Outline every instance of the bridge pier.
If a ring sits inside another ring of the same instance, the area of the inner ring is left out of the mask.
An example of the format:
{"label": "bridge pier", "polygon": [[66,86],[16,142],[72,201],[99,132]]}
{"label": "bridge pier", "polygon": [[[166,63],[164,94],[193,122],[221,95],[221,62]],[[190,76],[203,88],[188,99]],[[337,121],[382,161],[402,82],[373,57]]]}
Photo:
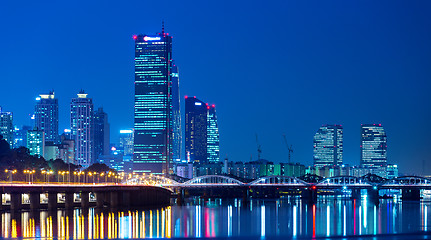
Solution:
{"label": "bridge pier", "polygon": [[305,189],[302,191],[301,198],[311,204],[317,203],[317,189],[312,187],[312,188]]}
{"label": "bridge pier", "polygon": [[57,192],[48,192],[48,210],[56,210],[58,205],[57,203],[58,197]]}
{"label": "bridge pier", "polygon": [[11,211],[18,211],[22,209],[22,194],[20,193],[12,192],[14,193],[10,193],[10,207]]}
{"label": "bridge pier", "polygon": [[115,209],[118,208],[119,204],[119,193],[115,191],[114,193],[114,191],[110,193],[110,207]]}
{"label": "bridge pier", "polygon": [[42,193],[38,192],[33,192],[31,193],[30,194],[30,208],[31,210],[35,210],[40,209],[40,194]]}
{"label": "bridge pier", "polygon": [[65,208],[68,209],[73,209],[74,207],[74,192],[65,192]]}
{"label": "bridge pier", "polygon": [[89,192],[87,191],[82,191],[81,194],[81,207],[85,209],[85,208],[89,208]]}
{"label": "bridge pier", "polygon": [[361,189],[355,188],[353,190],[352,188],[351,199],[361,199]]}
{"label": "bridge pier", "polygon": [[420,201],[421,197],[420,196],[420,189],[413,189],[410,188],[406,189],[402,189],[402,198],[400,198],[404,201]]}
{"label": "bridge pier", "polygon": [[103,208],[104,206],[106,192],[102,192],[100,191],[95,193],[96,197],[96,204],[97,208]]}
{"label": "bridge pier", "polygon": [[186,191],[182,188],[180,188],[177,192],[177,204],[178,206],[182,206],[184,203],[184,191]]}
{"label": "bridge pier", "polygon": [[371,188],[373,189],[367,189],[367,197],[369,201],[374,203],[377,204],[379,203],[379,189]]}

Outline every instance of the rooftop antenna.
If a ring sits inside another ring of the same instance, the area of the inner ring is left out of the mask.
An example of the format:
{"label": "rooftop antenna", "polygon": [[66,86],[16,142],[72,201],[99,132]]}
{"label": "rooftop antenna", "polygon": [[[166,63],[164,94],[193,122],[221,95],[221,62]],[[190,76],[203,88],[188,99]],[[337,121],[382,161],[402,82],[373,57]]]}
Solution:
{"label": "rooftop antenna", "polygon": [[164,34],[164,20],[162,20],[162,34]]}
{"label": "rooftop antenna", "polygon": [[293,151],[292,145],[288,145],[287,141],[286,136],[287,135],[283,134],[284,141],[288,151],[288,162],[290,165],[291,161],[291,154]]}

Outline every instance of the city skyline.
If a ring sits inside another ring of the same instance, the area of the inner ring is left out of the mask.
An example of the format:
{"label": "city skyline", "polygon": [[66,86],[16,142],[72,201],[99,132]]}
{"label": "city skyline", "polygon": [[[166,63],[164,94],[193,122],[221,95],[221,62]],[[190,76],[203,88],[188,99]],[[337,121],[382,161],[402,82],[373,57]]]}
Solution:
{"label": "city skyline", "polygon": [[[21,76],[14,76],[7,68],[14,69],[18,63],[14,56],[20,53],[7,50],[0,60],[5,68],[0,77],[7,80],[4,87],[12,89],[17,81],[23,81],[21,94],[6,93],[0,99],[4,111],[14,112],[14,123],[25,124],[34,105],[34,97],[48,89],[54,89],[59,99],[60,109],[60,134],[67,125],[68,104],[73,95],[82,87],[96,100],[98,106],[102,105],[111,118],[113,140],[117,138],[119,129],[132,128],[133,100],[129,95],[133,86],[132,61],[133,35],[140,32],[153,33],[159,32],[161,19],[165,19],[167,28],[175,37],[174,55],[181,69],[181,79],[182,95],[199,95],[217,105],[220,132],[221,158],[227,156],[234,161],[247,161],[251,155],[257,157],[256,145],[254,136],[257,131],[262,147],[262,157],[274,161],[287,160],[287,151],[283,144],[282,134],[286,134],[288,142],[293,145],[292,162],[312,163],[312,137],[317,126],[336,121],[344,126],[345,163],[358,165],[360,158],[360,144],[358,126],[363,123],[382,123],[390,136],[388,147],[388,163],[398,163],[402,172],[423,173],[422,162],[429,159],[427,152],[430,114],[429,83],[429,46],[430,35],[424,31],[430,20],[421,9],[427,8],[417,2],[406,6],[402,3],[397,3],[379,17],[372,14],[381,9],[386,9],[388,2],[370,4],[374,9],[365,10],[370,19],[358,16],[353,3],[340,3],[342,7],[318,6],[324,9],[311,8],[317,14],[313,19],[307,11],[307,19],[300,27],[286,20],[302,20],[300,16],[293,13],[292,9],[305,9],[304,4],[280,3],[275,6],[265,6],[263,13],[268,17],[260,22],[253,20],[256,10],[242,14],[250,23],[239,20],[235,28],[226,25],[236,19],[233,10],[226,11],[227,18],[218,24],[198,13],[193,13],[193,17],[198,17],[204,21],[196,25],[189,19],[178,23],[175,14],[167,17],[162,14],[150,14],[139,21],[130,21],[137,18],[131,13],[127,21],[134,22],[122,30],[115,26],[103,45],[113,47],[117,60],[113,61],[106,55],[102,55],[109,67],[99,77],[89,68],[96,58],[90,55],[84,55],[94,44],[89,39],[100,34],[105,27],[92,33],[85,26],[79,30],[68,27],[73,40],[64,37],[66,33],[55,28],[42,28],[40,34],[28,44],[36,44],[52,35],[51,30],[65,41],[72,55],[65,60],[74,68],[66,70],[72,74],[68,77],[57,70],[52,73],[45,73],[49,68],[37,64],[31,66],[32,74],[40,80],[33,83],[22,79],[29,77],[24,70]],[[252,47],[259,38],[242,38],[242,46],[236,42],[239,37],[250,32],[250,24],[257,25],[261,36],[269,36],[275,32],[287,41],[279,53],[271,53],[272,48],[258,55],[262,58],[275,60],[258,68],[254,63],[257,59],[251,56]],[[341,108],[328,109],[322,105],[335,100],[319,92],[334,88],[339,91],[337,97],[343,101]],[[323,27],[319,44],[311,43],[311,38],[318,39],[321,35],[315,32],[316,36],[301,32],[302,28],[318,29],[314,26]],[[278,8],[293,14],[288,17],[280,17],[282,21],[264,13]],[[215,34],[218,27],[232,40],[231,45],[219,42]],[[39,54],[38,49],[29,57],[51,66],[57,65]],[[415,8],[415,17],[409,12],[395,12],[394,7]],[[14,39],[17,43],[2,41],[16,51],[16,43],[22,44],[22,39]],[[57,44],[50,47],[45,46],[50,56],[63,57],[54,54]],[[400,127],[407,122],[421,127],[409,130]],[[333,18],[325,19],[324,10],[337,15],[337,23]],[[81,66],[72,64],[79,56],[87,58]],[[6,27],[5,35],[17,36],[16,31]],[[190,4],[174,5],[183,13]],[[56,83],[59,76],[70,85],[61,86]],[[355,27],[348,27],[338,22],[340,17]],[[233,55],[250,58],[251,62],[246,60],[234,60]],[[382,89],[379,95],[370,94],[372,88]],[[380,28],[387,21],[393,22],[390,28]],[[200,56],[212,56],[201,61],[192,61]],[[118,104],[103,95],[119,98]],[[201,35],[192,35],[197,26],[201,31]],[[31,25],[26,29],[35,31],[37,25]],[[85,12],[77,10],[84,15],[84,20],[90,18]],[[106,21],[106,14],[95,12]],[[17,20],[11,26],[21,26],[21,22]],[[121,10],[128,9],[130,5],[119,6]],[[153,3],[152,7],[160,9],[161,5]],[[282,68],[274,62],[282,60]],[[275,89],[270,88],[269,84],[279,86]],[[202,14],[208,14],[209,10],[205,8]],[[106,84],[106,88],[100,88],[99,84]],[[374,24],[369,28],[365,28],[370,22]],[[319,116],[311,118],[310,112]],[[109,14],[114,10],[107,6]],[[318,57],[317,53],[330,58]],[[173,10],[167,9],[168,16]],[[279,107],[283,113],[276,111]],[[317,50],[316,56],[311,53]],[[43,18],[37,22],[48,20]],[[353,91],[349,86],[355,86]]]}

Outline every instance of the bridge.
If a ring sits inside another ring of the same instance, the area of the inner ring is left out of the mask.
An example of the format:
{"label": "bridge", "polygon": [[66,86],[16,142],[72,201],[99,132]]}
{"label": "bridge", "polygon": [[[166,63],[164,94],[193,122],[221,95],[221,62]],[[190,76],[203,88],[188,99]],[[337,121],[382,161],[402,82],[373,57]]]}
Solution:
{"label": "bridge", "polygon": [[[231,177],[220,175],[207,175],[194,178],[182,183],[173,180],[162,176],[147,176],[128,180],[128,184],[144,185],[149,184],[171,189],[176,192],[182,195],[189,192],[189,195],[218,197],[218,196],[249,197],[250,193],[255,196],[274,197],[279,197],[281,193],[288,195],[300,195],[305,198],[316,199],[318,192],[331,191],[344,191],[348,190],[352,192],[352,198],[359,198],[361,194],[361,190],[366,190],[369,198],[379,199],[379,190],[389,190],[394,189],[402,191],[402,198],[406,200],[420,200],[420,190],[427,190],[431,189],[431,179],[415,176],[406,176],[388,180],[375,175],[366,175],[362,177],[346,176],[340,176],[325,178],[315,183],[309,183],[298,178],[286,176],[270,176],[262,177],[251,182],[243,182]],[[236,191],[226,191],[227,188]]]}
{"label": "bridge", "polygon": [[169,205],[172,191],[162,187],[147,185],[109,184],[20,184],[14,183],[4,184],[0,184],[1,201],[0,204],[0,210],[5,209],[9,209],[13,211],[24,209],[42,209],[55,210],[58,208],[72,209],[75,207],[87,208],[91,206],[103,207],[105,206],[113,208],[135,208],[153,206],[162,206]]}

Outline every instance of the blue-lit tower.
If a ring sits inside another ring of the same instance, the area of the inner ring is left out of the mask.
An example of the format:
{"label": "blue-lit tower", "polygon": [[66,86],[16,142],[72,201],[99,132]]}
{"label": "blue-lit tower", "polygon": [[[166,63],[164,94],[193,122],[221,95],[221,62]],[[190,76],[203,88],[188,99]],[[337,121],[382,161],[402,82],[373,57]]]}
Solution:
{"label": "blue-lit tower", "polygon": [[328,166],[333,165],[341,165],[343,161],[343,127],[340,125],[322,125],[316,133],[313,140],[314,165],[318,167]]}
{"label": "blue-lit tower", "polygon": [[207,158],[209,163],[216,163],[220,161],[219,134],[217,119],[215,106],[214,104],[212,105],[207,105]]}
{"label": "blue-lit tower", "polygon": [[94,122],[94,108],[93,104],[92,99],[87,97],[87,94],[83,91],[77,94],[77,98],[73,98],[71,102],[71,137],[75,142],[75,157],[76,163],[80,165],[85,168],[91,165],[94,161]]}
{"label": "blue-lit tower", "polygon": [[134,142],[133,171],[139,173],[169,174],[172,172],[173,146],[173,129],[172,82],[172,37],[163,31],[155,35],[142,35],[134,36],[135,44],[135,95],[134,118]]}
{"label": "blue-lit tower", "polygon": [[194,97],[185,97],[185,148],[187,161],[191,163],[208,163],[207,158],[207,127],[208,123],[207,121],[208,113],[207,104]]}
{"label": "blue-lit tower", "polygon": [[59,143],[59,135],[58,130],[59,118],[58,101],[59,100],[55,98],[55,94],[52,90],[49,94],[41,94],[36,98],[35,113],[34,118],[35,116],[35,127],[39,130],[43,131],[45,136],[45,142],[51,142],[55,144]]}

